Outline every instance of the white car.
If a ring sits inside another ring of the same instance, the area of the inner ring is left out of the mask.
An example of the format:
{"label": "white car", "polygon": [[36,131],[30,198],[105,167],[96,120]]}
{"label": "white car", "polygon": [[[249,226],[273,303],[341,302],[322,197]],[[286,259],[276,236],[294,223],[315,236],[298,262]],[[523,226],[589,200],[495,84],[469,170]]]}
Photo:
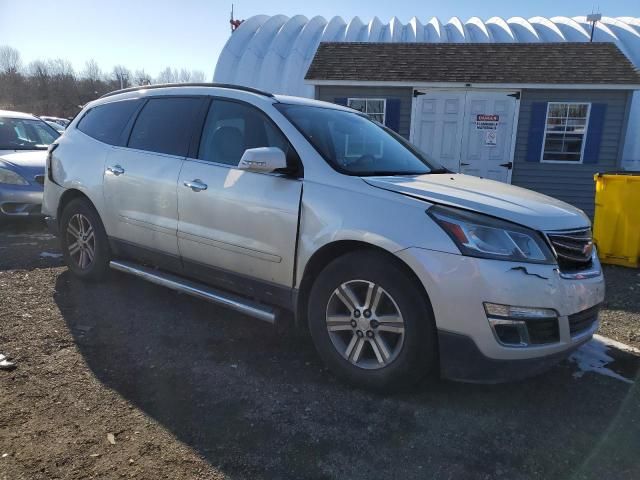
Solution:
{"label": "white car", "polygon": [[71,271],[85,280],[102,279],[111,267],[274,323],[289,311],[299,325],[308,327],[319,354],[334,373],[358,386],[387,390],[416,381],[433,371],[457,380],[492,382],[532,375],[557,362],[591,337],[598,327],[598,308],[604,297],[604,280],[592,240],[589,220],[580,210],[552,198],[501,183],[448,172],[391,131],[351,109],[313,100],[273,95],[251,89],[221,85],[186,85],[128,89],[110,94],[87,105],[52,148],[48,162],[44,206],[50,224],[59,234],[65,259]]}

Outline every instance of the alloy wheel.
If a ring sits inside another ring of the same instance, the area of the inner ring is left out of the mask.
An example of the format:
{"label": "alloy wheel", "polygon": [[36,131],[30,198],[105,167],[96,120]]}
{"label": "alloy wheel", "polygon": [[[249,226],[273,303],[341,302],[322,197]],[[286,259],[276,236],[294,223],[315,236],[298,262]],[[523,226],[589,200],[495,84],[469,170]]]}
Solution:
{"label": "alloy wheel", "polygon": [[344,283],[334,290],[327,305],[326,314],[326,326],[333,345],[340,354],[352,364],[360,368],[375,369],[386,367],[398,357],[404,343],[405,329],[404,321],[398,305],[387,291],[375,283],[364,280],[353,280]]}
{"label": "alloy wheel", "polygon": [[94,229],[89,220],[85,215],[78,213],[72,216],[67,224],[66,235],[68,252],[72,260],[79,268],[84,270],[91,266],[94,260],[95,256],[96,241]]}

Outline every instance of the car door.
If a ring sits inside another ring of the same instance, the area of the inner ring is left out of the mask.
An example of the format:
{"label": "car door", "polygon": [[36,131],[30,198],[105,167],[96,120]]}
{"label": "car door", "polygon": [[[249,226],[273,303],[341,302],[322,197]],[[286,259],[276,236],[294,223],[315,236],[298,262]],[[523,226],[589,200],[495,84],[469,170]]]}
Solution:
{"label": "car door", "polygon": [[261,147],[278,147],[285,151],[292,170],[297,168],[299,160],[284,136],[268,117],[254,106],[231,100],[213,99],[205,120],[197,155],[185,160],[180,176],[178,188],[178,242],[186,273],[209,283],[277,304],[288,305],[291,299],[300,200],[302,191],[301,178],[281,173],[259,173],[244,171],[236,168],[245,149]]}
{"label": "car door", "polygon": [[202,99],[198,97],[153,97],[146,102],[140,111],[131,129],[126,146],[116,147],[108,154],[103,182],[105,203],[108,220],[108,231],[120,253],[159,265],[179,269],[181,265],[179,257],[177,238],[177,183],[182,163],[187,153],[194,123]]}

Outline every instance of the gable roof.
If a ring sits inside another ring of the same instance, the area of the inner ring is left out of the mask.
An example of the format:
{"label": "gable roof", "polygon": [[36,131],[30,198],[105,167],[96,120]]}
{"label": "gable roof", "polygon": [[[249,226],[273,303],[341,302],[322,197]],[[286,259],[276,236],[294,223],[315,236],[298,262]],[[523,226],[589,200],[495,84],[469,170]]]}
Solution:
{"label": "gable roof", "polygon": [[567,42],[563,43],[368,43],[331,42],[321,43],[308,70],[305,79],[312,81],[341,81],[396,82],[524,84],[640,85],[640,74],[626,56],[612,43]]}

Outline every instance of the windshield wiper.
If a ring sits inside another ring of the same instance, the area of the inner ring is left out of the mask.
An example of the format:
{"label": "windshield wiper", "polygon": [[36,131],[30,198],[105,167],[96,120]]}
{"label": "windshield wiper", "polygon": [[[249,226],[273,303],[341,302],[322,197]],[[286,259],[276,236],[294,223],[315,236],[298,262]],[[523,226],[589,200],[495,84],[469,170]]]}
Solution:
{"label": "windshield wiper", "polygon": [[451,170],[448,169],[443,167],[443,168],[434,169],[427,173],[432,174],[437,174],[452,173]]}
{"label": "windshield wiper", "polygon": [[352,172],[355,174],[361,176],[410,176],[421,175],[426,174],[431,172],[415,172],[417,171],[412,172],[392,171],[368,171],[364,172]]}

